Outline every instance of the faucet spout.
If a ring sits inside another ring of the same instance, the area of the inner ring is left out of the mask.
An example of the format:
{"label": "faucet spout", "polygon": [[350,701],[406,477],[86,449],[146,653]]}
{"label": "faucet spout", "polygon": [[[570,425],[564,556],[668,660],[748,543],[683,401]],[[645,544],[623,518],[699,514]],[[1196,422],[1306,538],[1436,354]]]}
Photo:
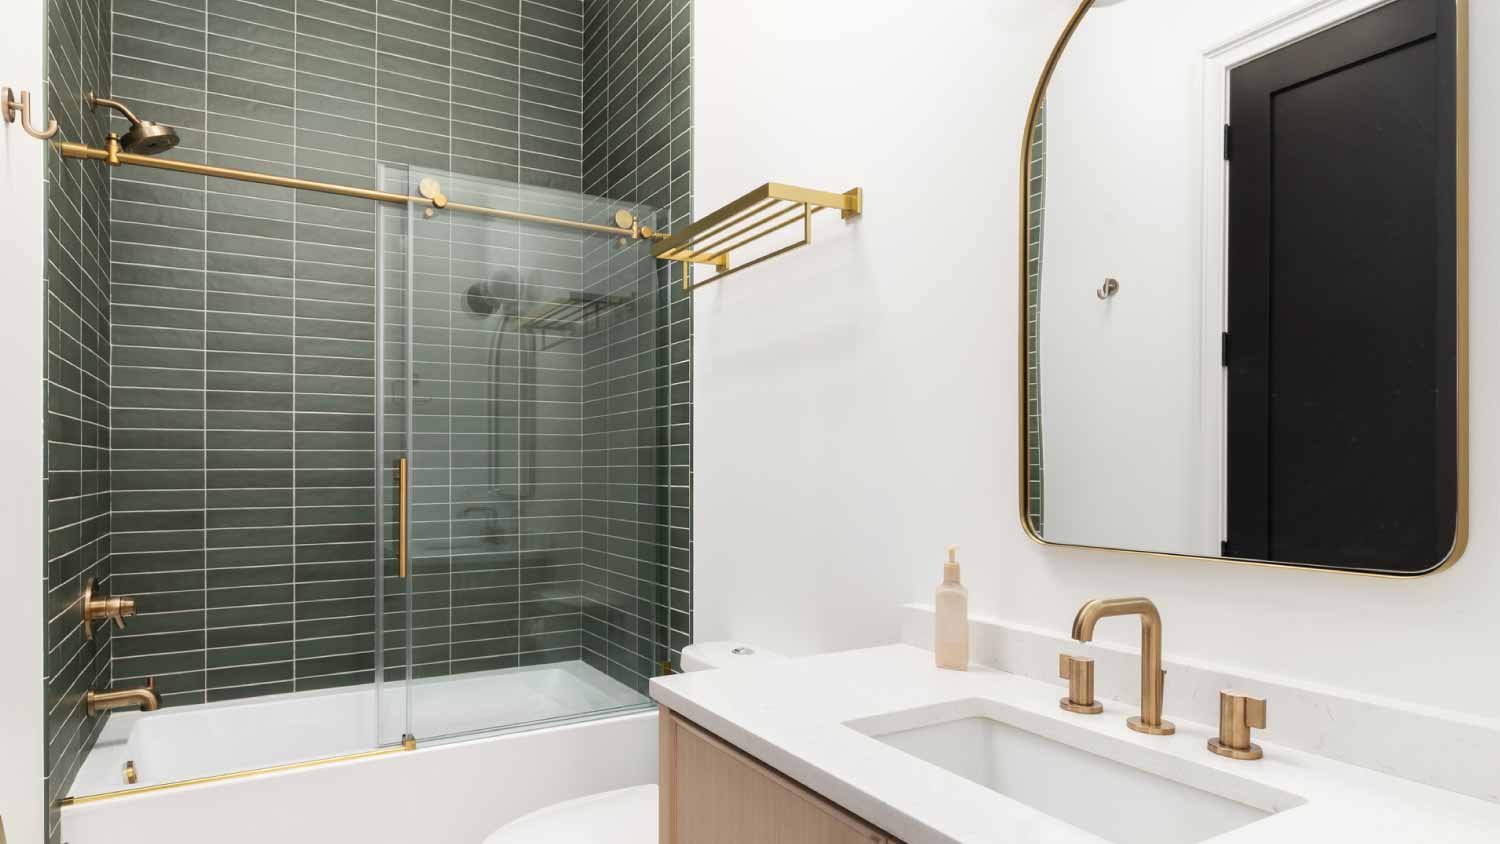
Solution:
{"label": "faucet spout", "polygon": [[160,695],[156,692],[154,678],[149,678],[144,687],[112,691],[88,690],[85,695],[85,706],[88,716],[96,716],[107,711],[135,706],[144,711],[155,711],[161,706]]}
{"label": "faucet spout", "polygon": [[1164,672],[1161,667],[1162,639],[1162,624],[1160,614],[1153,602],[1143,597],[1092,600],[1083,605],[1075,617],[1071,635],[1078,642],[1089,642],[1093,640],[1095,626],[1100,619],[1118,616],[1139,615],[1141,619],[1141,715],[1128,719],[1127,725],[1135,731],[1156,735],[1169,735],[1175,732],[1175,726],[1162,719],[1162,703],[1164,692]]}

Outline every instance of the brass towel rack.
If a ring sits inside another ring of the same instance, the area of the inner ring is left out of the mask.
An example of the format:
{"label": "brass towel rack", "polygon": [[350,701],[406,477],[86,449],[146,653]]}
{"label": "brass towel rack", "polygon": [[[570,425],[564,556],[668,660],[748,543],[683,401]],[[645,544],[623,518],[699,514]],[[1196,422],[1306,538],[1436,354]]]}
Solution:
{"label": "brass towel rack", "polygon": [[[684,291],[691,291],[732,274],[811,243],[812,234],[811,217],[824,209],[838,209],[843,220],[862,214],[863,194],[859,187],[841,194],[808,189],[773,182],[762,185],[690,225],[682,231],[658,240],[653,247],[654,257],[681,262]],[[731,266],[731,252],[792,225],[802,222],[802,238],[737,266]],[[694,283],[691,274],[692,264],[706,264],[716,267],[716,274],[708,280]]]}

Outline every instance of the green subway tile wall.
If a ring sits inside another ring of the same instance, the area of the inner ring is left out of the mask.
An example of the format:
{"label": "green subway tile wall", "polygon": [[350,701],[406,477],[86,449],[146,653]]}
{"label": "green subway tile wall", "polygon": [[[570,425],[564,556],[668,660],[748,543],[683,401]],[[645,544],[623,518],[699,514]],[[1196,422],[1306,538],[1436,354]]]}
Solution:
{"label": "green subway tile wall", "polygon": [[[585,256],[591,291],[634,302],[583,339],[583,451],[586,496],[583,503],[584,657],[590,664],[640,688],[664,661],[680,668],[680,651],[691,640],[691,300],[674,282],[672,268],[650,259],[611,264],[599,251]],[[584,8],[583,190],[660,208],[660,224],[672,231],[691,221],[691,0],[589,0]]]}
{"label": "green subway tile wall", "polygon": [[[113,591],[138,596],[142,613],[112,640],[116,684],[157,677],[168,706],[368,682],[376,666],[374,432],[376,211],[364,201],[124,167],[112,177],[113,465]],[[474,256],[471,234],[456,219],[416,230],[413,249],[444,243],[443,264],[425,264],[417,281],[417,319],[442,321],[441,358],[423,362],[430,377],[415,395],[420,416],[445,419],[441,449],[416,442],[419,601],[412,619],[419,676],[580,657],[636,686],[689,635],[689,310],[651,259],[602,258],[603,238],[558,238]],[[688,4],[603,0],[114,0],[113,94],[182,132],[177,158],[375,188],[381,163],[452,172],[454,196],[467,177],[515,183],[517,190],[608,193],[628,204],[660,205],[675,225],[688,215]],[[601,292],[633,302],[523,359],[460,301],[474,281],[502,277],[507,269],[528,282],[539,268],[576,275],[574,282],[511,289],[516,306],[548,300],[539,288]],[[540,483],[573,477],[571,491],[551,487],[520,511],[462,500],[463,486],[482,487],[524,460],[533,460]],[[543,422],[493,448],[485,440],[525,413],[500,408],[524,387]],[[476,555],[453,554],[454,538],[482,543]],[[404,643],[404,630],[392,630],[385,651]]]}
{"label": "green subway tile wall", "polygon": [[[84,641],[80,605],[83,587],[91,576],[110,586],[110,297],[109,176],[101,167],[65,160],[52,152],[46,168],[46,314],[37,316],[46,320],[46,559],[41,578],[46,597],[45,676],[47,723],[46,769],[48,802],[65,793],[104,722],[84,715],[83,692],[110,681],[111,631],[102,625],[93,641]],[[64,137],[100,145],[105,135],[106,120],[90,114],[83,103],[83,92],[108,87],[110,68],[108,3],[101,0],[49,0],[47,5],[46,102]],[[48,820],[49,841],[58,840],[58,815],[54,807]]]}
{"label": "green subway tile wall", "polygon": [[1044,535],[1044,458],[1040,396],[1040,324],[1039,317],[1043,252],[1043,231],[1045,220],[1046,168],[1046,100],[1039,103],[1029,156],[1030,170],[1027,246],[1027,374],[1027,514],[1032,529],[1039,535]]}

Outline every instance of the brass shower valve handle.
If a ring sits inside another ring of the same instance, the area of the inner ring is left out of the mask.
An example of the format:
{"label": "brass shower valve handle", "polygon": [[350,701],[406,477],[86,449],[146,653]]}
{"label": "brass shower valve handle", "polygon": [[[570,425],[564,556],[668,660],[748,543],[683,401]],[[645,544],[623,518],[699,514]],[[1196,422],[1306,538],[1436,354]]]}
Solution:
{"label": "brass shower valve handle", "polygon": [[1061,653],[1059,665],[1059,678],[1069,680],[1069,695],[1060,700],[1060,707],[1067,711],[1080,714],[1097,714],[1103,711],[1102,705],[1094,700],[1094,662],[1091,658],[1075,657]]}
{"label": "brass shower valve handle", "polygon": [[1209,739],[1207,745],[1209,750],[1219,755],[1240,760],[1253,760],[1263,758],[1262,748],[1251,742],[1251,728],[1262,729],[1266,728],[1266,700],[1239,694],[1227,689],[1220,692],[1220,717],[1219,734],[1217,738]]}
{"label": "brass shower valve handle", "polygon": [[119,629],[124,629],[125,625],[124,618],[136,615],[136,599],[127,597],[113,597],[103,598],[97,596],[97,579],[91,578],[86,585],[82,599],[83,625],[83,633],[86,640],[92,640],[94,633],[94,622],[100,620],[113,620]]}

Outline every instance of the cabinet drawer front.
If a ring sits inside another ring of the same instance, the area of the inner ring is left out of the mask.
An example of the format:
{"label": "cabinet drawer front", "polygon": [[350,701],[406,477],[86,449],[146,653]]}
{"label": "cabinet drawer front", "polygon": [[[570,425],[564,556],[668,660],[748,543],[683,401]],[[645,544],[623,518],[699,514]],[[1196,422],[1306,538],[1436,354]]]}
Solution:
{"label": "cabinet drawer front", "polygon": [[662,708],[661,713],[661,844],[894,844],[884,834],[687,721]]}

